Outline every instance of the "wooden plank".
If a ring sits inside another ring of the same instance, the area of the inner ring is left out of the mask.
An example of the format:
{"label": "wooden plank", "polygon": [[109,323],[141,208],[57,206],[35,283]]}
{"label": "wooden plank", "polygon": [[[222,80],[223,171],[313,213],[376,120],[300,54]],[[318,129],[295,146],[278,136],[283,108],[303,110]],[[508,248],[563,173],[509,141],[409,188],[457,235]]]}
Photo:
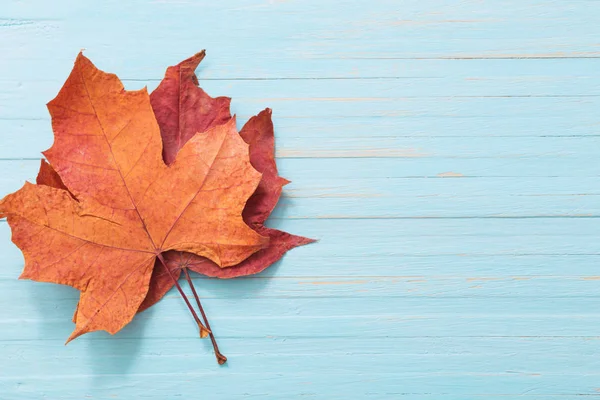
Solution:
{"label": "wooden plank", "polygon": [[[275,398],[318,396],[334,397],[341,392],[347,392],[362,398],[375,399],[403,398],[426,400],[441,398],[460,400],[467,396],[477,399],[490,397],[507,400],[523,394],[525,399],[536,399],[542,396],[549,399],[574,400],[586,395],[596,396],[596,385],[587,382],[595,376],[567,375],[559,373],[533,378],[524,373],[473,374],[461,376],[437,374],[399,376],[394,374],[372,374],[364,369],[359,378],[343,373],[322,374],[289,372],[268,374],[258,372],[250,375],[242,375],[231,372],[225,378],[222,373],[215,371],[204,372],[196,369],[180,374],[132,375],[126,380],[122,379],[123,371],[109,375],[83,376],[66,377],[58,375],[53,382],[50,378],[36,377],[18,379],[8,387],[9,391],[18,393],[25,399],[37,399],[39,395],[60,396],[65,399],[78,399],[86,395],[92,398],[108,398],[124,391],[134,391],[143,398],[156,399],[188,397],[207,391],[216,399],[263,397],[276,392]],[[490,386],[502,388],[501,395],[490,394]],[[294,369],[296,365],[292,360],[287,368]],[[122,371],[128,364],[119,369],[118,363],[114,370]],[[235,386],[231,385],[232,378],[237,382]]]}
{"label": "wooden plank", "polygon": [[[590,112],[598,107],[600,100],[598,88],[583,78],[579,83],[568,81],[564,88],[556,87],[545,93],[526,87],[515,90],[507,89],[506,85],[491,78],[492,83],[474,85],[466,78],[458,78],[458,84],[450,77],[441,79],[395,79],[283,80],[221,80],[203,81],[202,85],[210,94],[234,97],[231,109],[244,121],[266,107],[274,109],[274,119],[301,119],[309,121],[295,121],[295,134],[301,136],[317,136],[318,130],[333,124],[344,126],[357,136],[368,134],[374,136],[516,136],[523,135],[546,136],[569,136],[582,134],[572,129],[591,130],[590,124],[597,123],[598,117]],[[23,81],[13,80],[0,82],[0,119],[49,119],[45,104],[57,95],[72,66],[67,66],[51,81]],[[487,122],[489,127],[477,126],[477,130],[465,129],[461,132],[442,133],[444,121],[454,121],[450,126],[462,121],[464,129],[471,121],[478,123]],[[147,86],[150,92],[159,83],[158,79],[154,81],[126,82],[128,89],[137,90]],[[380,124],[376,135],[363,129],[366,122]],[[534,126],[518,128],[518,122],[528,122]],[[509,128],[504,132],[500,129],[508,124],[518,131],[513,133]],[[302,123],[307,124],[313,129],[298,131]],[[515,119],[510,121],[494,121],[499,117]],[[549,129],[549,135],[542,131],[542,127]],[[437,122],[435,131],[430,129]],[[559,127],[550,128],[558,122]],[[352,117],[346,121],[338,119]],[[364,124],[353,126],[355,122]]]}
{"label": "wooden plank", "polygon": [[[364,132],[362,136],[348,137],[335,137],[325,136],[316,138],[312,136],[283,137],[277,141],[277,156],[281,158],[426,158],[434,157],[447,158],[475,158],[574,157],[590,157],[594,155],[594,148],[600,139],[598,135],[569,135],[553,137],[537,136],[509,137],[495,136],[486,137],[418,136],[369,136]],[[0,158],[40,158],[40,152],[51,145],[53,138],[49,131],[49,124],[40,131],[32,129],[39,124],[28,126],[29,122],[19,123],[11,122],[6,129],[6,137],[7,145],[1,149]],[[23,143],[37,143],[28,147],[23,147]]]}
{"label": "wooden plank", "polygon": [[[341,178],[329,177],[326,171],[320,174],[312,168],[307,173],[302,166],[314,164],[312,160],[303,158],[304,163],[295,163],[298,167],[289,171],[294,180],[293,184],[287,186],[278,207],[272,215],[273,219],[286,218],[368,218],[497,217],[588,217],[600,215],[600,205],[597,200],[599,192],[590,188],[599,187],[600,177],[581,178],[574,180],[570,177],[465,177],[456,171],[441,172],[432,177],[419,177]],[[7,191],[18,190],[26,180],[33,181],[39,165],[39,160],[3,162],[5,174],[0,181]],[[331,169],[335,176],[340,167],[360,169],[361,161],[354,159],[338,159],[340,166]]]}
{"label": "wooden plank", "polygon": [[[391,375],[401,379],[416,375],[434,376],[431,371],[437,363],[452,364],[455,378],[479,374],[502,375],[507,367],[515,373],[531,377],[530,383],[535,382],[534,376],[552,377],[558,374],[552,362],[562,362],[571,377],[586,370],[598,367],[598,353],[572,353],[547,353],[540,347],[554,344],[556,349],[565,344],[578,343],[571,339],[549,343],[543,340],[528,342],[528,346],[517,346],[525,357],[515,358],[516,349],[509,351],[489,351],[479,352],[469,348],[463,353],[454,353],[446,347],[446,352],[432,353],[398,350],[414,344],[419,347],[419,340],[407,339],[382,339],[383,345],[371,346],[368,339],[361,342],[348,339],[346,348],[331,352],[329,360],[323,357],[306,343],[306,339],[290,339],[290,345],[279,345],[283,340],[263,339],[248,339],[245,345],[254,347],[250,354],[232,339],[222,341],[223,348],[228,348],[228,354],[238,360],[235,366],[246,373],[237,374],[239,378],[257,376],[257,372],[268,375],[290,368],[291,363],[313,363],[315,368],[322,368],[325,363],[331,362],[338,367],[331,370],[332,375],[350,374],[362,365],[370,375]],[[85,344],[97,346],[95,360],[78,355],[77,348],[84,347],[73,345],[73,349],[66,350],[64,346],[48,347],[57,357],[46,360],[42,363],[35,363],[35,353],[41,349],[42,344],[38,343],[27,350],[19,352],[12,351],[8,354],[15,361],[12,367],[2,366],[0,381],[33,377],[43,380],[43,370],[62,368],[62,378],[87,378],[91,372],[96,375],[110,375],[118,362],[130,363],[142,376],[151,376],[160,373],[176,375],[179,371],[179,363],[188,362],[190,358],[199,358],[197,371],[214,372],[218,370],[207,348],[201,340],[185,339],[175,339],[169,344],[154,339],[139,347],[135,359],[129,361],[130,355],[117,353],[119,348],[127,352],[125,344],[135,345],[132,339],[118,340],[112,345],[105,340],[97,340]],[[313,343],[326,347],[331,344],[335,347],[334,340],[315,339]],[[582,363],[569,362],[568,355],[577,354]],[[251,370],[256,365],[253,358],[261,360],[260,369]],[[433,348],[432,342],[440,340],[432,337],[427,343]],[[510,338],[509,343],[519,344],[519,339]],[[406,363],[396,363],[397,357],[402,357]],[[167,359],[167,365],[161,365],[161,359]],[[460,347],[465,343],[469,339],[462,339]],[[493,337],[488,343],[498,342]]]}
{"label": "wooden plank", "polygon": [[[338,338],[342,341],[352,338],[447,337],[597,337],[594,321],[598,319],[598,298],[582,297],[563,298],[507,297],[468,298],[460,297],[364,297],[360,298],[327,296],[307,298],[297,297],[261,298],[254,296],[241,299],[230,297],[224,298],[206,298],[204,302],[212,327],[220,338],[240,339],[273,337],[282,338]],[[36,294],[42,284],[24,286],[31,296],[15,307],[17,312],[0,320],[2,342],[18,340],[44,340],[65,341],[74,327],[70,320],[77,301],[74,289],[63,288],[62,295],[71,298],[59,298],[58,289],[54,289],[54,295],[50,297],[47,292]],[[150,311],[138,315],[131,324],[118,333],[118,339],[153,339],[198,338],[197,327],[181,298],[169,297]],[[104,332],[95,332],[85,337],[108,340],[110,335]]]}
{"label": "wooden plank", "polygon": [[[597,226],[597,218],[491,218],[487,219],[467,218],[421,218],[397,219],[385,218],[379,219],[342,218],[338,219],[277,219],[272,221],[273,228],[297,232],[321,240],[316,244],[295,249],[293,252],[327,257],[348,255],[348,249],[352,249],[351,255],[359,257],[439,255],[526,255],[531,254],[554,255],[570,254],[575,255],[599,254],[595,241],[600,235]],[[9,236],[9,229],[4,220],[0,224],[4,237]]]}
{"label": "wooden plank", "polygon": [[[600,278],[596,275],[576,275],[569,271],[563,271],[563,275],[542,276],[529,274],[517,275],[508,275],[498,272],[493,275],[478,276],[426,275],[400,275],[402,270],[389,268],[387,276],[376,276],[368,275],[371,271],[366,269],[361,276],[330,276],[336,273],[341,275],[342,271],[328,271],[331,275],[326,277],[320,276],[301,277],[287,276],[289,272],[283,271],[275,277],[267,278],[263,276],[232,280],[219,280],[199,278],[196,283],[201,289],[204,298],[233,298],[237,299],[260,298],[286,299],[293,298],[368,298],[377,297],[402,298],[425,297],[478,298],[482,299],[495,298],[545,298],[559,303],[560,299],[587,298],[592,301],[600,295]],[[53,286],[34,286],[28,287],[15,285],[14,278],[6,274],[6,278],[0,281],[0,298],[3,302],[18,301],[25,301],[31,289],[37,288],[42,296],[47,295],[50,299],[58,293]],[[13,306],[11,311],[4,312],[10,318],[20,315],[21,309],[17,306]],[[166,296],[175,301],[180,298],[178,292],[174,290]],[[74,293],[66,298],[72,303],[78,299],[78,294]],[[577,293],[573,292],[573,287],[577,287]]]}
{"label": "wooden plank", "polygon": [[[440,1],[419,2],[414,0],[400,8],[396,1],[379,1],[371,4],[367,11],[362,4],[312,1],[299,3],[289,2],[263,4],[250,1],[220,3],[218,8],[194,2],[168,2],[142,3],[135,1],[126,5],[112,1],[95,8],[92,14],[82,5],[71,4],[50,10],[41,3],[37,6],[29,4],[26,9],[17,2],[10,2],[3,12],[4,19],[21,19],[4,28],[1,51],[27,48],[23,44],[33,44],[38,52],[21,51],[36,60],[44,56],[43,49],[49,52],[55,38],[64,40],[59,48],[53,48],[52,54],[63,61],[67,53],[85,46],[105,52],[125,54],[138,47],[141,58],[150,59],[160,47],[166,56],[179,53],[184,47],[190,53],[197,50],[199,45],[228,54],[240,64],[252,58],[277,62],[293,53],[294,58],[410,58],[535,57],[542,58],[565,57],[598,57],[597,38],[589,27],[596,20],[598,11],[595,7],[586,7],[586,1],[556,4],[547,0],[523,3],[515,0],[507,3],[467,1],[449,5]],[[153,45],[139,45],[141,36]],[[93,35],[99,29],[103,29],[103,36]],[[256,43],[262,43],[263,49],[255,49]],[[247,21],[252,21],[252,29],[248,29]],[[310,21],[310,28],[306,29],[306,21]]]}

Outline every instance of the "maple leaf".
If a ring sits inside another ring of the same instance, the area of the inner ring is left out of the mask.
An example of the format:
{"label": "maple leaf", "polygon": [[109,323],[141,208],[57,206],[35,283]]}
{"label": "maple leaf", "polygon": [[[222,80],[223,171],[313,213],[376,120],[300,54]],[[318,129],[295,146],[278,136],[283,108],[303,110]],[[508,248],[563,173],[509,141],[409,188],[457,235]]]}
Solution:
{"label": "maple leaf", "polygon": [[[236,265],[268,244],[268,239],[248,227],[241,216],[246,201],[258,186],[261,176],[250,164],[247,145],[235,129],[235,118],[193,137],[182,146],[174,162],[168,166],[163,162],[160,131],[146,90],[126,91],[117,76],[100,71],[80,53],[72,71],[57,97],[48,104],[55,136],[54,145],[44,153],[61,180],[54,180],[43,162],[38,181],[49,181],[56,187],[26,183],[20,190],[0,200],[0,217],[7,217],[13,232],[12,240],[24,252],[25,266],[21,278],[70,285],[82,291],[76,317],[76,326],[68,341],[88,332],[102,329],[114,334],[132,319],[147,294],[156,259],[164,262],[163,253],[172,250],[184,251],[208,258],[222,267]],[[199,326],[203,327],[188,302]]]}
{"label": "maple leaf", "polygon": [[[179,278],[182,269],[187,267],[198,273],[217,278],[231,278],[259,273],[277,261],[290,249],[314,242],[314,240],[265,227],[264,224],[279,200],[283,186],[291,182],[279,176],[274,157],[274,132],[270,109],[267,108],[247,122],[239,133],[249,146],[251,164],[263,175],[258,187],[246,204],[243,214],[245,221],[259,233],[270,238],[269,247],[259,251],[237,265],[226,268],[222,268],[207,258],[171,251],[164,255],[166,266],[160,263],[155,266],[147,296],[140,307],[140,312],[155,304],[175,285],[171,276]],[[198,80],[194,71],[206,55],[204,50],[178,64],[168,68],[162,81],[149,97],[159,125],[163,142],[163,157],[167,165],[174,160],[180,148],[197,133],[226,122],[231,118],[229,97],[212,98],[198,86]],[[43,161],[37,183],[57,187],[54,182],[60,182],[60,177],[51,175],[52,167]]]}
{"label": "maple leaf", "polygon": [[157,88],[150,95],[151,104],[160,128],[163,142],[163,156],[165,163],[170,164],[175,160],[177,154],[186,142],[199,132],[204,132],[212,127],[226,123],[231,117],[229,106],[231,99],[227,97],[212,98],[198,86],[198,81],[194,71],[206,55],[204,50],[174,66],[168,68],[163,79]]}
{"label": "maple leaf", "polygon": [[[212,277],[231,278],[259,273],[281,258],[287,251],[295,247],[313,243],[314,239],[294,235],[275,229],[265,227],[264,224],[275,207],[280,197],[283,186],[290,182],[279,176],[274,157],[274,134],[270,108],[266,109],[248,121],[240,132],[241,137],[249,144],[251,164],[262,174],[262,178],[256,190],[248,201],[243,212],[244,220],[256,231],[262,235],[270,237],[269,246],[257,252],[237,265],[225,268],[221,268],[209,259],[192,255],[180,266],[188,266],[192,271]],[[172,252],[168,252],[165,257],[170,259]]]}
{"label": "maple leaf", "polygon": [[[174,251],[166,252],[165,257],[166,265],[158,265],[154,271],[148,295],[140,307],[140,311],[147,309],[161,299],[174,285],[171,274],[179,276],[182,268],[188,268],[198,273],[212,277],[231,278],[259,273],[281,258],[287,251],[295,247],[314,242],[314,240],[265,227],[264,224],[279,200],[283,186],[291,182],[279,176],[274,156],[274,133],[271,110],[267,108],[249,120],[240,131],[240,135],[249,146],[250,160],[255,169],[262,173],[262,178],[256,190],[247,202],[243,212],[244,220],[259,234],[270,237],[269,247],[259,251],[237,265],[223,268],[206,258],[191,254],[184,254]],[[163,155],[166,163],[176,158],[177,153],[188,140],[198,133],[222,123],[230,116],[230,99],[225,97],[212,98],[198,86],[198,80],[194,71],[205,56],[204,50],[174,66],[168,68],[163,80],[150,96],[152,106],[158,121],[165,146]]]}

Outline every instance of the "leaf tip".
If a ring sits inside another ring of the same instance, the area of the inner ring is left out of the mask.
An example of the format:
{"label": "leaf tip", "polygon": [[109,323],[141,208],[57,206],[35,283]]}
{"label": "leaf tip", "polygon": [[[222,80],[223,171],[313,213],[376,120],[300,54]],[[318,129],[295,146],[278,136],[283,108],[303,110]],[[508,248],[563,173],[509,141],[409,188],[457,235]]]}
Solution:
{"label": "leaf tip", "polygon": [[299,245],[300,246],[306,245],[308,244],[315,243],[320,241],[320,239],[306,238],[308,237],[302,237],[302,240],[300,240]]}
{"label": "leaf tip", "polygon": [[67,345],[73,340],[80,335],[75,335],[75,332],[73,332],[65,342],[64,344],[65,346]]}
{"label": "leaf tip", "polygon": [[191,79],[195,86],[199,86],[198,80],[195,74],[195,70],[205,57],[207,51],[203,50],[185,60],[178,64],[175,68],[179,70],[182,76],[183,80],[187,79]]}
{"label": "leaf tip", "polygon": [[18,278],[20,280],[26,280],[30,279],[30,277],[27,271],[27,263],[25,263],[25,265],[24,269],[21,273]]}
{"label": "leaf tip", "polygon": [[87,49],[83,48],[79,51],[79,52],[77,56],[74,64],[76,65],[80,62],[89,59],[82,53]]}
{"label": "leaf tip", "polygon": [[291,181],[287,179],[280,176],[278,177],[279,181],[279,182],[282,187],[287,185],[291,183]]}

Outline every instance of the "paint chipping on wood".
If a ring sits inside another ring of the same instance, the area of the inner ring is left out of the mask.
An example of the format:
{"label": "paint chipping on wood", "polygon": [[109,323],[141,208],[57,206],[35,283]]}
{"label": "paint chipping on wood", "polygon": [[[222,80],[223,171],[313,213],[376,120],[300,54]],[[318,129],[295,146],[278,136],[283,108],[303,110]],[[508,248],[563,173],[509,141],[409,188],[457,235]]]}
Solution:
{"label": "paint chipping on wood", "polygon": [[349,285],[364,284],[368,282],[369,281],[363,280],[350,280],[348,281],[320,281],[302,282],[298,282],[298,284],[323,285]]}
{"label": "paint chipping on wood", "polygon": [[449,172],[438,173],[437,175],[438,177],[447,178],[463,177],[465,176],[461,173],[453,172],[449,171]]}

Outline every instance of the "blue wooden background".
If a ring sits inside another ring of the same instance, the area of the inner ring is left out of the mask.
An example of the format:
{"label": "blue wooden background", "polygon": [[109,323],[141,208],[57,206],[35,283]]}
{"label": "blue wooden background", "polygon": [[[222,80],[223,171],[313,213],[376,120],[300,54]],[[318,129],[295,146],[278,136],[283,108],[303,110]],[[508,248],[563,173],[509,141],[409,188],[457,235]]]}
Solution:
{"label": "blue wooden background", "polygon": [[231,360],[224,368],[216,365],[209,342],[201,340],[185,305],[174,291],[114,337],[101,332],[84,336],[65,347],[78,294],[69,287],[16,280],[24,263],[4,220],[0,225],[0,399],[209,399],[270,398],[466,400],[471,399],[577,399],[600,395],[600,2],[588,0],[550,1],[337,0],[101,1],[0,0],[0,193],[7,194],[35,177],[41,151],[51,146],[52,134],[45,103],[54,97],[66,78],[80,48],[103,70],[117,73],[129,88],[156,87],[166,68],[206,47],[208,55],[198,71],[202,86],[212,95],[231,95],[240,124],[265,107],[274,109],[278,161],[282,175],[292,180],[269,225],[319,239],[319,243],[291,251],[280,263],[259,276],[227,281],[197,278],[197,285],[224,353]]}

